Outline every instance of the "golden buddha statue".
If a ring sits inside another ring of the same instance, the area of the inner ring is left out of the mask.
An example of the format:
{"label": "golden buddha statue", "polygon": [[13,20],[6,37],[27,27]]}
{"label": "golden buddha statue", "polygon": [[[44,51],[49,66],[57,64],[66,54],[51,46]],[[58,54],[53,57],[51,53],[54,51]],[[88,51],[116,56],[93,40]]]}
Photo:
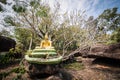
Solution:
{"label": "golden buddha statue", "polygon": [[40,44],[40,48],[46,49],[50,49],[54,47],[52,47],[52,43],[48,38],[48,36],[46,32],[44,40],[42,40]]}

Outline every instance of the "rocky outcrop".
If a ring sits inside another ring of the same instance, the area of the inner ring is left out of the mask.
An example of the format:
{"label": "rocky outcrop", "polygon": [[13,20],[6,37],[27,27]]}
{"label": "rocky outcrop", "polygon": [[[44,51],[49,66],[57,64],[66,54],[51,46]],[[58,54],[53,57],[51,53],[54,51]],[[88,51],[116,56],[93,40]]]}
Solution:
{"label": "rocky outcrop", "polygon": [[12,39],[8,37],[0,36],[0,52],[7,51],[9,51],[9,49],[14,48],[15,48],[16,43],[15,40]]}
{"label": "rocky outcrop", "polygon": [[25,60],[23,64],[25,65],[25,69],[28,73],[29,75],[35,77],[33,76],[45,74],[47,75],[51,75],[57,72],[58,72],[58,71],[60,68],[60,64],[40,64],[30,63]]}
{"label": "rocky outcrop", "polygon": [[105,57],[109,58],[120,59],[120,43],[116,44],[113,44],[108,46],[106,45],[100,45],[100,44],[92,47],[90,51],[88,52],[87,56],[90,57],[96,57],[94,58],[101,57]]}
{"label": "rocky outcrop", "polygon": [[71,53],[63,58],[64,60],[62,61],[67,62],[69,61],[69,62],[74,60],[74,57],[79,57],[77,56],[92,58],[99,58],[103,57],[116,59],[120,59],[120,43],[115,44],[109,45],[97,44],[91,47],[89,46],[87,46],[81,49],[77,49],[77,50]]}

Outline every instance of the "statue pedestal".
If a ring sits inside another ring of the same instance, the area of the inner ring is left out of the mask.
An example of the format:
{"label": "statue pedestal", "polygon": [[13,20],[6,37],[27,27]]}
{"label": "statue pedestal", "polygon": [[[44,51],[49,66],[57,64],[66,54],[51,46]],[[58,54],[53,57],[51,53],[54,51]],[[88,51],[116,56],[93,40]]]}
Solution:
{"label": "statue pedestal", "polygon": [[26,60],[24,66],[25,64],[25,68],[28,74],[32,77],[33,75],[33,77],[39,75],[40,77],[43,76],[48,75],[52,75],[56,73],[60,70],[61,66],[60,68],[60,64],[47,64],[41,65],[27,62]]}

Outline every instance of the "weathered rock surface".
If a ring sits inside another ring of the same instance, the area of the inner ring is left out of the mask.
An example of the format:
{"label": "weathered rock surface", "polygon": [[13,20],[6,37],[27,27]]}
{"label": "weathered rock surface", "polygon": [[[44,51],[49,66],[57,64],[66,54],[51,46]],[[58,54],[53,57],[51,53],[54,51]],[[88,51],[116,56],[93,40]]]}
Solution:
{"label": "weathered rock surface", "polygon": [[103,57],[115,59],[120,59],[120,43],[115,44],[109,45],[97,44],[91,47],[89,46],[87,46],[81,49],[77,49],[77,50],[71,53],[63,58],[63,63],[66,62],[64,63],[69,62],[67,63],[71,62],[75,60],[75,57],[79,57],[80,56],[86,58],[99,58]]}
{"label": "weathered rock surface", "polygon": [[30,63],[26,61],[24,63],[26,71],[27,71],[29,75],[35,77],[33,76],[44,74],[49,75],[53,75],[51,74],[57,73],[60,68],[60,65],[58,64],[53,64],[49,65],[51,64],[45,64],[47,65],[43,64],[45,65],[40,64],[36,64]]}
{"label": "weathered rock surface", "polygon": [[109,58],[120,59],[120,43],[111,45],[108,46],[104,45],[100,45],[100,44],[92,47],[90,51],[88,52],[87,56],[90,57],[96,57],[94,58],[101,57],[105,57]]}
{"label": "weathered rock surface", "polygon": [[7,51],[9,51],[9,49],[14,48],[15,48],[16,43],[15,40],[12,39],[8,37],[0,36],[0,52]]}

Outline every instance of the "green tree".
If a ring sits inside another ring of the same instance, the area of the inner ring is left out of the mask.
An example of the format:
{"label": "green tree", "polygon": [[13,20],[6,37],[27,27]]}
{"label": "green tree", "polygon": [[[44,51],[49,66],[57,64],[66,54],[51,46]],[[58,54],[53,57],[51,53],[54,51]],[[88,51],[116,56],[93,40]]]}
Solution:
{"label": "green tree", "polygon": [[[101,26],[99,26],[100,27],[100,29],[105,29],[106,28],[107,30],[114,30],[118,28],[120,23],[120,14],[119,13],[117,13],[118,8],[115,7],[115,8],[112,8],[112,9],[107,9],[107,10],[104,10],[104,12],[98,18],[100,22],[102,22],[102,23],[100,23],[101,24]],[[103,21],[103,22],[102,22]]]}
{"label": "green tree", "polygon": [[[89,45],[90,45],[96,42],[100,36],[95,34],[97,33],[101,34],[95,29],[98,29],[97,24],[98,26],[98,22],[96,18],[95,21],[92,16],[91,19],[90,19],[86,21],[85,12],[83,11],[78,11],[76,10],[69,13],[59,14],[60,6],[59,2],[56,2],[55,6],[55,10],[50,12],[50,7],[46,4],[42,4],[40,0],[23,0],[25,1],[14,0],[15,3],[12,8],[13,8],[14,12],[12,13],[15,13],[14,16],[6,16],[4,20],[5,24],[5,26],[14,26],[15,32],[14,34],[18,42],[20,42],[23,46],[24,44],[24,50],[27,50],[29,46],[30,38],[30,34],[32,34],[33,42],[39,43],[42,38],[43,38],[45,33],[48,32],[49,35],[50,33],[49,37],[53,42],[53,44],[57,50],[61,50],[64,54],[69,52],[67,51],[73,51],[79,47],[83,47]],[[39,39],[38,40],[38,35],[41,38]]]}
{"label": "green tree", "polygon": [[98,26],[100,30],[105,32],[106,34],[108,31],[111,32],[112,35],[110,39],[112,40],[110,42],[116,43],[114,42],[119,42],[119,39],[120,37],[117,36],[120,36],[119,32],[120,24],[120,13],[116,12],[118,11],[118,8],[115,7],[115,8],[104,10],[104,12],[98,17],[98,21],[99,25]]}
{"label": "green tree", "polygon": [[[35,42],[37,41],[35,37],[34,39],[34,36],[32,36],[31,30],[26,28],[15,28],[15,38],[16,38],[18,43],[20,43],[20,45],[21,45],[23,50],[25,51],[28,50],[29,46],[30,46],[30,42],[31,38],[33,39],[32,44],[32,48],[34,48],[36,43]],[[33,35],[34,35],[34,34],[33,33]]]}
{"label": "green tree", "polygon": [[4,28],[0,33],[0,37],[1,35],[4,36],[8,36],[6,37],[10,36],[10,32],[5,30]]}
{"label": "green tree", "polygon": [[111,39],[110,43],[116,43],[120,42],[120,28],[116,29],[112,34],[110,39]]}
{"label": "green tree", "polygon": [[0,6],[0,11],[3,11],[1,4]]}
{"label": "green tree", "polygon": [[8,2],[5,0],[0,0],[1,3],[6,4]]}
{"label": "green tree", "polygon": [[0,6],[0,12],[3,11],[4,11],[3,6],[1,4],[7,4],[7,1],[5,0],[0,0],[0,4],[1,3]]}
{"label": "green tree", "polygon": [[[14,26],[15,34],[14,32],[15,37],[19,43],[20,43],[25,47],[23,48],[24,50],[28,49],[30,40],[30,34],[34,34],[31,36],[34,38],[36,37],[35,41],[36,40],[38,40],[38,37],[39,36],[41,39],[43,38],[44,34],[48,31],[50,31],[47,29],[51,29],[48,27],[51,25],[51,21],[49,17],[49,6],[44,4],[42,4],[40,0],[26,0],[22,1],[16,0],[14,1],[15,3],[12,7],[14,15],[15,16],[7,15],[4,19],[4,26],[8,27],[13,26]],[[33,48],[35,44],[33,42]],[[38,35],[37,37],[36,35],[37,35]]]}
{"label": "green tree", "polygon": [[13,13],[15,13],[14,16],[9,15],[4,18],[5,26],[11,26],[22,27],[31,28],[32,31],[38,35],[39,35],[40,38],[43,38],[43,36],[51,24],[51,21],[49,13],[49,6],[45,4],[42,4],[40,0],[28,0],[30,1],[26,0],[22,1],[16,0],[14,1],[15,3],[12,7],[14,11]]}

